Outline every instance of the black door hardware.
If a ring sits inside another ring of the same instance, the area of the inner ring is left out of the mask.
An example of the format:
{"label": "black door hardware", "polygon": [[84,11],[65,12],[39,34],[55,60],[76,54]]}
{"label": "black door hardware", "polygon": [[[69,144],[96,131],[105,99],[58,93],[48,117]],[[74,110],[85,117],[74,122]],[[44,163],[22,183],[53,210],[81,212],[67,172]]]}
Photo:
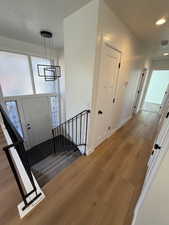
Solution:
{"label": "black door hardware", "polygon": [[113,98],[113,103],[115,103],[115,98]]}
{"label": "black door hardware", "polygon": [[162,149],[160,148],[162,147],[157,144],[155,144],[154,147],[154,149]]}
{"label": "black door hardware", "polygon": [[102,114],[104,113],[100,110],[99,109],[98,114]]}
{"label": "black door hardware", "polygon": [[167,119],[169,116],[169,111],[166,116]]}

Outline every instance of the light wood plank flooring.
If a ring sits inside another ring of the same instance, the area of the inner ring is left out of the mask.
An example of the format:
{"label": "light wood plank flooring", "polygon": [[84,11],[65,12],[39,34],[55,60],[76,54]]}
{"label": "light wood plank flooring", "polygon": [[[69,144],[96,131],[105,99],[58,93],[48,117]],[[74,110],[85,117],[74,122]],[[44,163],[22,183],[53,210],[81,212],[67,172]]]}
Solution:
{"label": "light wood plank flooring", "polygon": [[[0,197],[0,203],[1,207],[0,214],[0,224],[3,225],[127,225],[131,224],[132,214],[143,183],[146,170],[146,165],[152,148],[158,117],[155,113],[146,112],[142,112],[129,121],[125,126],[120,129],[111,137],[99,146],[94,153],[87,157],[83,156],[77,160],[69,167],[65,169],[56,177],[52,180],[43,188],[46,195],[46,199],[27,216],[20,221],[15,204],[18,204],[20,198],[17,193],[15,185],[6,164],[4,167],[6,167],[1,174],[0,180],[5,180],[1,186]],[[0,161],[5,160],[4,155]]]}

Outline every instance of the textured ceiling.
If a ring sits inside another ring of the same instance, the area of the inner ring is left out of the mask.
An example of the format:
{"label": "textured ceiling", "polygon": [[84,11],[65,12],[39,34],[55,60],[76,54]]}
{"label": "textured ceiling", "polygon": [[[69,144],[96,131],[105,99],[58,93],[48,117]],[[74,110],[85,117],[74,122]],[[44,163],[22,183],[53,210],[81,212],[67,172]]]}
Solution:
{"label": "textured ceiling", "polygon": [[32,43],[39,44],[40,40],[39,32],[41,29],[45,29],[50,30],[54,33],[55,37],[55,47],[63,47],[63,18],[68,15],[80,8],[91,0],[0,0],[0,35],[15,39]]}
{"label": "textured ceiling", "polygon": [[161,55],[162,52],[169,50],[168,46],[164,48],[160,46],[161,39],[162,40],[169,40],[169,21],[165,24],[162,26],[158,26],[160,27],[155,26],[155,22],[160,18],[164,16],[168,17],[169,15],[169,0],[113,0],[105,0],[111,7],[113,10],[129,28],[135,35],[137,38],[145,42],[148,47],[152,49],[153,54]]}
{"label": "textured ceiling", "polygon": [[[15,39],[37,44],[39,44],[40,40],[39,31],[44,28],[53,32],[55,36],[55,47],[63,47],[63,21],[64,17],[70,14],[80,8],[91,0],[21,0],[0,0],[0,35]],[[151,47],[153,54],[161,55],[165,51],[169,50],[169,47],[164,48],[160,47],[160,41],[164,39],[169,39],[169,21],[163,26],[159,27],[155,26],[155,21],[163,16],[168,16],[169,12],[169,0],[105,0],[111,7],[115,13],[129,28],[136,36],[139,39],[145,42],[147,46]]]}

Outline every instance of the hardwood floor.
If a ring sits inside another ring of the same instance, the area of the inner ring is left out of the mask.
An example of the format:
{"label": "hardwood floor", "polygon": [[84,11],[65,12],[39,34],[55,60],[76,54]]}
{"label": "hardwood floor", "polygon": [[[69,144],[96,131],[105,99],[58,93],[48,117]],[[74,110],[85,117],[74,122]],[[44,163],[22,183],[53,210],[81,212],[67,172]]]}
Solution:
{"label": "hardwood floor", "polygon": [[[69,167],[65,169],[56,177],[52,180],[43,188],[47,197],[28,215],[24,219],[20,220],[17,213],[16,205],[19,201],[19,197],[14,191],[16,188],[6,190],[5,192],[0,191],[0,203],[1,207],[0,214],[0,224],[5,225],[129,225],[131,222],[133,211],[143,183],[146,171],[146,165],[152,148],[158,117],[155,113],[145,112],[141,112],[140,114],[132,118],[125,126],[120,129],[111,137],[99,146],[94,153],[87,157],[83,156],[78,159]],[[3,180],[2,176],[12,176],[4,171],[1,175],[1,179]],[[8,181],[5,185],[9,187],[13,181]]]}

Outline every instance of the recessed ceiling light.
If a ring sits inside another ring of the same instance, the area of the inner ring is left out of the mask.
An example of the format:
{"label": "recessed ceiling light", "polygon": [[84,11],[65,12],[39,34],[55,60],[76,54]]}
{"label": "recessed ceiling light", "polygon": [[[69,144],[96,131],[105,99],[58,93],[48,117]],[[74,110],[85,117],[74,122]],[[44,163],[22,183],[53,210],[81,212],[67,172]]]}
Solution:
{"label": "recessed ceiling light", "polygon": [[163,53],[164,56],[169,56],[169,53]]}
{"label": "recessed ceiling light", "polygon": [[167,20],[165,19],[167,18],[164,17],[160,18],[160,19],[156,21],[156,25],[159,26],[165,24]]}

